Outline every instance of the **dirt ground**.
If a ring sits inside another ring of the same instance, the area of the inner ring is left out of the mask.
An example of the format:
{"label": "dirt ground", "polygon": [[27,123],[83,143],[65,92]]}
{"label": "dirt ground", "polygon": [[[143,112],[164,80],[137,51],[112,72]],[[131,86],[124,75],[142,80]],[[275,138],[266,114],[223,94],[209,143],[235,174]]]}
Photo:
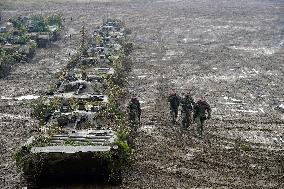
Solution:
{"label": "dirt ground", "polygon": [[[13,1],[5,0],[0,3],[4,20],[18,15],[61,13],[66,19],[62,39],[47,49],[38,49],[34,58],[30,63],[19,65],[14,68],[10,76],[0,81],[0,148],[1,152],[0,163],[0,188],[7,189],[21,188],[25,186],[12,158],[12,152],[31,136],[37,126],[37,122],[30,117],[30,104],[33,100],[14,100],[10,97],[21,97],[27,95],[40,95],[55,79],[54,75],[68,62],[68,54],[74,52],[80,36],[79,31],[83,24],[90,33],[106,17],[112,17],[122,19],[132,31],[131,37],[135,45],[135,50],[132,55],[134,64],[129,77],[129,91],[138,94],[143,108],[142,121],[135,143],[135,150],[131,159],[131,164],[124,172],[124,182],[119,188],[267,188],[284,188],[284,156],[283,152],[284,140],[284,114],[274,108],[284,103],[284,44],[284,2],[280,0],[198,0],[179,0],[87,1],[71,0],[61,1],[57,0],[43,1]],[[173,89],[180,93],[190,90],[196,100],[202,94],[213,108],[212,119],[206,122],[205,134],[202,139],[196,137],[196,124],[191,125],[189,129],[182,130],[179,124],[170,124],[167,96]],[[62,186],[52,186],[49,188],[110,188],[112,187],[92,185]]]}

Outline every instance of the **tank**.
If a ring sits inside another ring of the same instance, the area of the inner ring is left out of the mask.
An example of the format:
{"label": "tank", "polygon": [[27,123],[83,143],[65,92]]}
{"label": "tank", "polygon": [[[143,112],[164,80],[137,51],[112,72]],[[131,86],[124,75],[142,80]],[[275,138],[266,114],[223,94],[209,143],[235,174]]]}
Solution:
{"label": "tank", "polygon": [[[40,132],[36,135],[31,137],[17,152],[15,156],[19,167],[22,169],[24,177],[31,188],[40,186],[50,182],[67,181],[85,178],[89,180],[103,181],[112,184],[118,184],[122,181],[121,172],[123,167],[127,163],[127,159],[131,152],[131,148],[128,144],[128,135],[127,124],[124,120],[123,113],[114,103],[117,102],[116,93],[121,88],[112,82],[113,77],[117,74],[113,61],[108,57],[116,55],[117,50],[111,50],[120,41],[115,37],[111,37],[112,41],[108,51],[102,51],[96,54],[84,54],[83,51],[78,51],[79,55],[75,62],[66,67],[59,79],[53,92],[43,97],[34,106],[33,116],[39,120],[40,124],[39,128]],[[104,24],[99,27],[102,31],[100,35],[103,39],[108,36],[108,32],[121,31],[122,25],[116,25],[110,30],[101,29],[111,24]],[[88,49],[99,44],[90,44]],[[100,46],[106,46],[104,41]],[[106,52],[113,52],[107,55]]]}

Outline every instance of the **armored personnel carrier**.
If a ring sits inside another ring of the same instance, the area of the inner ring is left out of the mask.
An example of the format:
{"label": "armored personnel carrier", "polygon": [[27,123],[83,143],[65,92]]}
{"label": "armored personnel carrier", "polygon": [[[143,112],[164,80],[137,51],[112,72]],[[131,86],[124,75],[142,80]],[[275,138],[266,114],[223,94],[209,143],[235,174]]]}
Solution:
{"label": "armored personnel carrier", "polygon": [[[103,115],[107,108],[108,104],[108,99],[106,95],[100,94],[94,95],[93,85],[88,81],[79,80],[61,84],[54,95],[48,97],[47,102],[50,107],[56,101],[60,101],[57,105],[57,109],[53,109],[45,115],[45,122],[40,128],[40,135],[31,137],[26,144],[20,149],[22,169],[26,180],[31,188],[44,184],[50,181],[57,182],[72,178],[87,178],[93,180],[103,180],[107,182],[116,184],[121,182],[121,169],[130,151],[126,138],[122,138],[119,134],[120,130],[114,130],[110,123]],[[102,87],[100,91],[97,87],[98,93],[103,92]]]}
{"label": "armored personnel carrier", "polygon": [[20,16],[12,21],[15,28],[25,28],[28,33],[28,36],[33,40],[37,42],[38,47],[43,48],[48,47],[51,43],[51,41],[55,41],[59,39],[60,37],[60,32],[62,25],[62,19],[60,15],[52,15],[45,17],[44,17],[40,15],[36,15],[28,17],[24,16]]}
{"label": "armored personnel carrier", "polygon": [[22,163],[24,164],[23,168],[24,178],[27,180],[29,187],[33,188],[50,181],[55,182],[67,180],[87,178],[94,180],[95,179],[103,179],[108,182],[117,183],[121,182],[121,164],[123,163],[122,156],[125,152],[123,152],[116,133],[112,130],[102,129],[94,129],[66,130],[54,134],[51,134],[47,137],[32,137],[22,148],[23,158]]}
{"label": "armored personnel carrier", "polygon": [[[121,88],[111,81],[116,73],[114,62],[107,57],[112,56],[119,56],[116,49],[111,49],[120,42],[115,37],[111,37],[109,43],[108,51],[96,49],[94,54],[85,54],[80,51],[79,58],[65,69],[54,91],[41,99],[35,104],[33,116],[40,120],[39,134],[30,138],[21,148],[16,154],[16,159],[23,171],[23,175],[31,188],[45,183],[51,180],[54,182],[65,180],[88,178],[90,180],[98,179],[111,183],[121,183],[121,171],[126,162],[131,150],[127,141],[127,123],[122,113],[114,102],[119,100],[116,95]],[[105,23],[98,28],[102,33],[97,35],[103,40],[99,47],[105,47],[105,40],[108,30],[101,29],[111,23]],[[116,24],[111,31],[120,31],[123,26]],[[91,44],[87,49],[89,49],[95,44]]]}
{"label": "armored personnel carrier", "polygon": [[17,63],[21,63],[28,62],[29,59],[33,57],[36,47],[47,47],[52,43],[50,42],[60,38],[60,31],[62,26],[61,15],[52,15],[45,18],[41,16],[33,16],[29,17],[23,16],[13,19],[9,19],[9,21],[5,23],[1,23],[0,28],[0,78],[5,77],[10,70],[13,64]]}
{"label": "armored personnel carrier", "polygon": [[27,62],[28,58],[32,58],[35,52],[35,43],[31,41],[23,45],[17,44],[7,44],[1,45],[0,43],[0,48],[4,51],[9,54],[14,54],[15,59],[17,56],[18,58],[18,62],[22,61]]}

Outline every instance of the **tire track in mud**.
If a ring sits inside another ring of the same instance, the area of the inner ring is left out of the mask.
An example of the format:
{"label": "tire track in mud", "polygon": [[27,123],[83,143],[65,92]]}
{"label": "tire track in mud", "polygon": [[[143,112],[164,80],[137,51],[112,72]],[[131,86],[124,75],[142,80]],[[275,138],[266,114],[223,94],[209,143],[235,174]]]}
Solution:
{"label": "tire track in mud", "polygon": [[[177,187],[184,188],[193,187],[244,188],[252,188],[257,187],[268,188],[280,186],[281,182],[278,182],[280,178],[274,178],[267,175],[280,175],[276,169],[281,167],[277,159],[282,158],[276,154],[271,155],[271,152],[265,151],[242,151],[238,146],[233,149],[227,149],[219,143],[225,139],[219,138],[209,133],[203,140],[195,138],[191,131],[181,131],[178,125],[172,125],[169,119],[168,107],[166,102],[168,91],[167,79],[161,77],[158,81],[158,90],[156,104],[151,115],[146,115],[155,127],[150,134],[140,133],[138,137],[139,145],[136,152],[134,162],[135,169],[131,171],[143,178],[143,186],[151,188],[164,188]],[[159,178],[153,177],[154,174],[159,175]]]}
{"label": "tire track in mud", "polygon": [[[155,65],[159,71],[156,75],[157,82],[155,96],[155,104],[144,112],[142,127],[139,132],[136,142],[136,147],[133,159],[133,164],[126,177],[127,179],[124,185],[127,188],[138,188],[142,185],[146,188],[186,188],[197,187],[204,188],[208,187],[221,188],[274,188],[284,185],[280,180],[283,167],[279,162],[283,161],[283,157],[279,153],[263,149],[245,149],[247,144],[240,140],[230,140],[226,137],[220,137],[213,132],[217,125],[220,125],[220,120],[214,119],[207,122],[205,132],[205,137],[201,139],[196,138],[194,134],[194,125],[187,131],[180,129],[180,125],[173,125],[170,121],[167,100],[167,96],[170,90],[174,88],[171,83],[169,78],[165,74],[167,70],[163,71],[163,66]],[[142,128],[150,125],[150,131]]]}
{"label": "tire track in mud", "polygon": [[[164,94],[170,86],[166,86],[159,92],[154,91],[154,100],[156,105],[152,105],[152,98],[144,106],[150,107],[143,110],[142,128],[139,132],[136,142],[135,152],[132,158],[132,165],[124,174],[125,180],[121,188],[185,188],[198,187],[203,188],[207,187],[216,188],[284,188],[284,164],[283,151],[270,150],[259,148],[246,151],[246,142],[228,139],[229,135],[227,127],[235,128],[235,125],[215,119],[207,122],[205,130],[206,136],[204,140],[197,140],[190,131],[182,133],[168,121],[166,99],[162,100],[157,94]],[[110,14],[116,15],[127,18],[129,25],[133,25],[133,31],[140,35],[140,45],[150,50],[144,54],[149,58],[141,58],[137,52],[137,56],[146,64],[139,67],[151,71],[152,82],[147,80],[141,90],[146,97],[150,96],[148,91],[152,89],[150,83],[154,85],[156,78],[155,74],[162,75],[161,68],[167,73],[173,72],[173,67],[164,68],[165,64],[161,63],[165,50],[160,50],[161,45],[169,44],[169,50],[185,51],[185,55],[178,57],[177,61],[184,63],[180,66],[181,72],[174,70],[174,74],[180,74],[184,77],[188,73],[194,74],[193,80],[197,79],[196,83],[201,85],[200,76],[207,70],[221,76],[223,71],[229,74],[236,72],[224,69],[239,63],[233,59],[250,64],[253,68],[257,63],[269,70],[271,67],[271,74],[278,73],[272,69],[282,70],[280,63],[283,57],[277,58],[275,54],[270,57],[254,58],[248,53],[238,56],[232,57],[236,50],[220,49],[212,52],[206,49],[217,48],[218,44],[227,45],[233,42],[245,47],[248,40],[244,31],[247,27],[257,28],[256,32],[250,32],[257,37],[251,36],[249,41],[263,42],[262,37],[263,32],[258,32],[264,29],[266,37],[271,37],[270,28],[265,29],[257,23],[269,26],[272,21],[259,20],[259,14],[266,10],[265,16],[271,17],[273,10],[274,3],[266,5],[268,1],[236,2],[238,1],[215,2],[205,1],[200,2],[190,1],[180,1],[183,5],[170,1],[137,1],[134,5],[134,11],[127,5],[109,7]],[[9,119],[1,121],[1,133],[5,132],[5,141],[0,141],[1,153],[1,174],[0,183],[1,188],[15,188],[20,187],[19,178],[15,172],[15,168],[10,157],[11,153],[21,141],[32,134],[28,131],[37,123],[27,122],[13,122]],[[82,15],[82,6],[85,10],[84,15],[95,13],[96,17],[87,16],[86,23],[92,25],[93,20],[100,20],[104,12],[105,7],[97,4],[88,8],[79,4],[71,5],[53,4],[43,8],[50,11],[59,10],[58,5],[67,15]],[[234,93],[241,89],[244,83],[240,82],[234,87],[222,84],[218,80],[219,85],[203,84],[212,88],[210,102],[219,107],[221,117],[227,113],[226,106],[222,106],[216,101],[223,100],[222,92],[229,89]],[[232,34],[226,33],[214,31],[214,27],[228,23],[229,28],[241,25],[245,29],[236,30],[232,29]],[[270,72],[262,76],[261,84],[267,85],[265,76],[269,82],[275,81],[278,86],[282,77],[270,77]],[[0,112],[18,112],[24,105],[18,107],[5,109],[3,104]],[[156,30],[167,32],[164,42],[154,40],[163,35],[163,32],[155,34]],[[202,65],[202,62],[207,62],[209,57],[217,70],[211,70],[211,64]],[[282,87],[268,90],[277,95]],[[43,6],[40,4],[31,8],[39,11]],[[183,13],[183,21],[173,21],[173,17],[180,18]],[[213,33],[201,34],[206,30],[213,28]],[[76,29],[80,29],[80,19],[76,20]],[[279,125],[279,130],[273,129],[273,133],[282,131],[282,125]],[[197,68],[194,62],[198,60],[202,69]],[[0,84],[3,86],[14,84],[9,81]],[[176,28],[180,28],[177,35],[171,30]],[[253,123],[248,123],[239,126],[245,128]],[[211,34],[218,34],[221,38],[212,37]],[[225,131],[223,137],[219,135],[219,131]],[[207,42],[212,39],[215,44],[211,45]],[[182,9],[192,11],[189,15]],[[2,181],[4,182],[2,174],[7,181],[3,186]],[[155,52],[160,57],[156,57],[151,52]],[[177,41],[181,41],[179,46],[175,45]],[[186,66],[189,62],[192,69]],[[187,80],[179,80],[181,84]],[[159,81],[157,85],[159,85],[165,81]],[[248,24],[242,25],[243,20]],[[223,54],[218,51],[226,50]],[[242,95],[231,96],[235,97],[242,97]],[[216,95],[221,97],[215,100]],[[156,61],[151,63],[151,58]],[[141,7],[144,11],[138,11]],[[211,52],[213,56],[207,56]],[[165,78],[167,84],[169,78]],[[225,11],[220,14],[220,10]],[[216,16],[220,18],[216,21]]]}

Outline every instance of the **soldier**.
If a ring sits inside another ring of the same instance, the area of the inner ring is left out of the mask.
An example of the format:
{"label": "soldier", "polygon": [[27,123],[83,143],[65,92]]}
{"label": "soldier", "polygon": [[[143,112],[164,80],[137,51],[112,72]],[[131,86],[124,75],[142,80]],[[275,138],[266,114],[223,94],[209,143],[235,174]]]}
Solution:
{"label": "soldier", "polygon": [[[199,134],[201,138],[202,136],[204,124],[204,121],[211,118],[211,109],[209,105],[202,96],[194,106],[194,116],[195,122],[196,122],[198,126],[197,127],[198,134]],[[206,115],[207,112],[207,117]]]}
{"label": "soldier", "polygon": [[133,124],[134,124],[138,121],[140,123],[141,112],[140,103],[136,96],[133,96],[130,101],[128,106],[129,116],[129,121]]}
{"label": "soldier", "polygon": [[192,117],[192,112],[194,104],[194,101],[190,94],[190,93],[191,92],[187,93],[181,101],[181,105],[182,109],[181,111],[182,119],[182,127],[186,128],[189,127],[189,123],[190,124],[192,120],[191,115]]}
{"label": "soldier", "polygon": [[175,123],[176,123],[177,116],[178,114],[178,110],[180,102],[180,97],[175,93],[177,92],[173,92],[168,98],[168,102],[170,103],[170,111],[172,118],[172,122]]}

